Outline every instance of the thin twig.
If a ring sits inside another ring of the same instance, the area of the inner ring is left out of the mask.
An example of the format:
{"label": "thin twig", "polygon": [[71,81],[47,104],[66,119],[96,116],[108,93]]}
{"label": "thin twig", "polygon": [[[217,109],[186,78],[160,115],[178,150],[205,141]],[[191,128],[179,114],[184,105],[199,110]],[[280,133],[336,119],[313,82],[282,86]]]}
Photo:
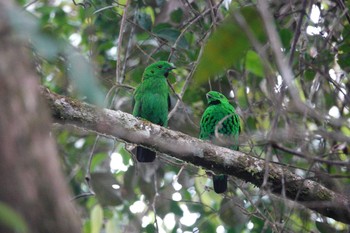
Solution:
{"label": "thin twig", "polygon": [[34,0],[30,2],[23,6],[24,10],[25,9],[32,5],[32,4],[36,4],[34,3],[38,2],[38,0]]}
{"label": "thin twig", "polygon": [[95,194],[94,192],[86,192],[88,193],[84,193],[74,196],[75,197],[71,198],[71,201],[74,201],[78,199],[87,197],[92,196],[96,195]]}
{"label": "thin twig", "polygon": [[244,17],[243,16],[239,11],[235,11],[233,15],[234,18],[237,23],[246,35],[248,39],[257,53],[258,53],[261,58],[260,60],[262,63],[264,68],[265,74],[266,72],[267,87],[271,95],[269,96],[273,103],[276,103],[277,101],[276,97],[275,97],[273,88],[275,87],[276,83],[274,79],[271,77],[275,77],[275,75],[273,71],[269,62],[269,57],[266,52],[266,50],[256,37],[254,33]]}
{"label": "thin twig", "polygon": [[211,15],[213,28],[215,31],[216,27],[216,22],[217,24],[216,19],[216,12],[214,10],[213,4],[212,0],[207,0],[208,2],[209,7]]}
{"label": "thin twig", "polygon": [[304,16],[306,13],[306,8],[305,10],[308,1],[306,0],[304,0],[302,6],[302,8],[298,22],[296,27],[295,34],[291,50],[291,53],[289,61],[289,65],[291,65],[293,61],[294,55],[296,48],[297,43],[301,32],[301,28]]}
{"label": "thin twig", "polygon": [[[296,206],[295,202],[294,204],[293,202],[292,208],[291,208],[287,218],[287,220],[285,220],[283,227],[281,232],[284,232],[284,228],[286,227],[288,222],[291,218],[291,214],[292,215],[294,210]],[[297,201],[301,193],[302,184],[300,184],[298,188],[298,191],[294,199],[294,201]],[[314,165],[314,163],[311,163],[309,167],[308,171],[307,171],[305,176],[307,177],[310,172],[311,172],[312,168]]]}
{"label": "thin twig", "polygon": [[125,89],[135,90],[135,87],[125,84],[114,84],[114,86],[118,88],[118,87],[127,88]]}
{"label": "thin twig", "polygon": [[85,178],[86,181],[90,190],[92,190],[90,183],[91,179],[91,164],[96,145],[100,137],[100,135],[97,135],[94,142],[92,149],[91,149],[89,157],[88,162]]}
{"label": "thin twig", "polygon": [[[180,40],[183,36],[186,31],[195,23],[207,14],[211,12],[211,9],[207,9],[200,14],[189,21],[186,24],[185,28],[182,29],[180,35],[178,36],[171,49],[171,53],[169,54],[168,61],[170,61],[173,54],[176,50],[178,44]],[[224,0],[221,0],[215,7],[215,8],[219,7],[223,1]]]}
{"label": "thin twig", "polygon": [[[186,90],[194,72],[192,72],[192,71],[196,69],[194,68],[189,75],[187,77],[181,91],[179,95],[176,95],[178,99],[174,107],[168,115],[168,120],[172,117],[177,110],[180,105],[181,102],[182,104],[182,100],[185,90]],[[173,88],[171,89],[175,92],[173,89]]]}
{"label": "thin twig", "polygon": [[[198,205],[202,207],[204,207],[208,209],[214,213],[214,215],[218,211],[209,205],[202,202],[189,200],[181,200],[179,201],[175,201],[178,203],[184,203],[194,205]],[[171,201],[171,202],[174,201],[173,199],[169,198],[166,196],[161,196],[161,199]]]}
{"label": "thin twig", "polygon": [[[86,3],[84,0],[83,3],[76,3],[75,0],[72,0],[74,5],[77,6],[82,6],[84,9],[90,6],[92,4],[89,2],[88,1],[86,5]],[[86,6],[87,4],[89,6]]]}
{"label": "thin twig", "polygon": [[189,8],[192,13],[196,16],[199,14],[198,10],[197,10],[193,8],[191,3],[187,0],[183,0],[182,2],[185,8]]}
{"label": "thin twig", "polygon": [[[177,95],[178,99],[174,107],[168,115],[168,121],[173,116],[179,107],[181,103],[183,103],[182,99],[194,74],[195,70],[196,70],[203,53],[204,49],[204,45],[202,45],[199,52],[197,59],[194,63],[193,67],[187,77],[179,95]],[[207,36],[205,39],[207,40],[209,36],[209,34],[207,34]]]}
{"label": "thin twig", "polygon": [[[269,166],[272,156],[272,150],[271,145],[268,145],[267,148],[267,152],[265,158],[265,172],[262,186],[263,188],[266,187],[267,181],[268,183],[269,173]],[[274,118],[271,126],[271,130],[269,132],[267,136],[268,140],[272,140],[271,139],[275,133],[276,129],[278,126],[278,122],[280,115],[281,110],[278,110]]]}
{"label": "thin twig", "polygon": [[349,167],[350,165],[350,163],[348,162],[328,160],[320,158],[308,156],[305,155],[296,151],[289,149],[277,144],[278,143],[271,143],[272,147],[290,154],[292,154],[298,157],[303,158],[309,161],[316,162],[325,163],[325,164],[341,166],[345,166]]}
{"label": "thin twig", "polygon": [[158,173],[154,173],[154,183],[155,193],[152,204],[152,208],[154,213],[155,223],[155,228],[157,233],[159,232],[159,228],[157,218],[156,205],[157,197],[159,196],[157,182],[157,176],[156,174]]}
{"label": "thin twig", "polygon": [[[130,34],[129,33],[129,38],[125,54],[123,66],[121,73],[121,82],[119,83],[123,83],[125,75],[126,68],[127,62],[131,48],[132,40],[133,42],[132,38],[134,34],[135,28],[134,23],[131,27]],[[136,25],[136,17],[134,17],[134,20],[133,20]],[[136,11],[135,9],[135,14],[133,15],[136,15]]]}
{"label": "thin twig", "polygon": [[177,182],[179,177],[184,169],[186,165],[187,164],[183,164],[180,169],[178,173],[176,173],[178,174],[174,176],[173,181],[176,181]]}
{"label": "thin twig", "polygon": [[119,4],[118,3],[116,4],[108,5],[108,6],[100,8],[93,12],[93,14],[96,14],[108,9],[112,9],[116,7],[123,6],[125,5]]}
{"label": "thin twig", "polygon": [[[251,195],[244,190],[241,186],[236,183],[236,187],[238,187],[244,195],[245,197],[254,209],[257,214],[251,213],[255,216],[260,218],[266,222],[273,228],[275,228],[276,232],[278,232],[274,223],[268,218],[267,217],[265,211],[263,213],[260,207],[257,207],[260,205],[258,205],[251,199]],[[262,200],[260,199],[258,199],[258,202]],[[260,215],[257,215],[258,214]]]}
{"label": "thin twig", "polygon": [[136,43],[135,45],[136,47],[137,48],[146,56],[148,57],[148,60],[153,60],[151,61],[155,62],[155,59],[150,56],[152,55],[150,55],[145,51]]}
{"label": "thin twig", "polygon": [[271,13],[268,8],[269,4],[266,0],[258,0],[257,5],[264,23],[265,27],[270,43],[275,60],[280,73],[284,81],[288,87],[289,92],[292,97],[293,101],[299,108],[304,110],[306,106],[302,102],[300,98],[298,90],[295,86],[293,82],[294,75],[281,50],[282,46],[279,36],[276,30],[275,23]]}
{"label": "thin twig", "polygon": [[350,18],[349,11],[347,7],[344,2],[344,0],[336,0],[337,2],[340,6],[342,10],[346,12],[345,15],[349,24],[350,24]]}
{"label": "thin twig", "polygon": [[121,79],[120,74],[121,76],[121,71],[120,69],[122,45],[125,23],[127,17],[127,13],[129,5],[130,0],[127,0],[124,10],[121,22],[120,27],[118,38],[117,52],[117,56],[116,73],[116,83],[120,84],[122,80]]}
{"label": "thin twig", "polygon": [[[177,98],[179,102],[180,100],[182,103],[182,97],[179,96],[179,94],[177,94],[174,88],[171,83],[170,83],[168,79],[167,78],[167,82],[170,88]],[[183,111],[186,113],[186,116],[190,123],[196,127],[197,128],[199,128],[197,124],[194,122],[193,121],[190,117],[187,111]],[[168,114],[168,119],[170,119],[169,114],[170,116],[170,113],[173,115],[175,113],[174,109]],[[172,113],[173,111],[174,113]]]}

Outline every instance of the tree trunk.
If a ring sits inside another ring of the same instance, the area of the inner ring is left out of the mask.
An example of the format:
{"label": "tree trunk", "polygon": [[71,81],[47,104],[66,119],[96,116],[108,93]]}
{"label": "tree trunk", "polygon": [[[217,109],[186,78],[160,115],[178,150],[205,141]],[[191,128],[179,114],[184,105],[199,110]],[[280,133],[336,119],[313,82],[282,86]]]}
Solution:
{"label": "tree trunk", "polygon": [[[16,37],[10,26],[8,17],[14,8],[13,4],[7,0],[0,0],[0,104],[1,108],[0,117],[0,192],[0,204],[7,206],[22,217],[27,226],[27,232],[40,233],[71,233],[80,232],[79,220],[69,199],[69,192],[61,170],[54,142],[49,131],[51,125],[48,112],[39,95],[38,80],[33,67],[29,60],[24,47]],[[0,215],[0,232],[15,232],[8,222],[4,222],[5,217]]]}

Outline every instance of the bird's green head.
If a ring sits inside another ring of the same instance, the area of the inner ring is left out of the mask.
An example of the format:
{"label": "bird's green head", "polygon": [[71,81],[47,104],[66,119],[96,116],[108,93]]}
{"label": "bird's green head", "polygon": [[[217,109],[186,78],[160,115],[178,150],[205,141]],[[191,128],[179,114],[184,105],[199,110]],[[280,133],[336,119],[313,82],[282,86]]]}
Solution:
{"label": "bird's green head", "polygon": [[154,77],[166,77],[168,76],[170,71],[176,68],[173,64],[166,61],[159,61],[150,65],[145,69],[143,77],[145,78]]}
{"label": "bird's green head", "polygon": [[209,91],[206,95],[207,100],[209,105],[214,105],[224,103],[229,103],[228,99],[222,94],[220,92],[214,91]]}

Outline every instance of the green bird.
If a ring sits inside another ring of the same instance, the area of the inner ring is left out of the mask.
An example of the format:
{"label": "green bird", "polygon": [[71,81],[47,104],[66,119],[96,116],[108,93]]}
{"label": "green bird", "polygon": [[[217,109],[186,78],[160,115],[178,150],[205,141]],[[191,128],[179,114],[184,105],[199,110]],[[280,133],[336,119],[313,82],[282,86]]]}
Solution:
{"label": "green bird", "polygon": [[[224,146],[234,150],[239,150],[238,142],[238,138],[240,131],[240,121],[239,117],[236,113],[234,108],[229,102],[227,98],[222,94],[218,92],[214,91],[209,91],[206,95],[208,106],[204,112],[201,119],[200,124],[200,133],[199,138],[203,140],[208,140],[216,144],[223,144]],[[213,175],[213,181],[214,191],[217,193],[224,193],[227,189],[227,175]]]}
{"label": "green bird", "polygon": [[[168,112],[170,108],[170,103],[169,90],[168,85],[166,80],[171,70],[175,69],[175,66],[171,63],[164,61],[158,61],[148,66],[144,71],[141,84],[137,87],[134,93],[133,106],[133,115],[144,119],[149,121],[155,124],[166,127],[168,122]],[[136,157],[139,162],[152,162],[155,160],[156,154],[155,152],[149,149],[137,145],[136,152]]]}

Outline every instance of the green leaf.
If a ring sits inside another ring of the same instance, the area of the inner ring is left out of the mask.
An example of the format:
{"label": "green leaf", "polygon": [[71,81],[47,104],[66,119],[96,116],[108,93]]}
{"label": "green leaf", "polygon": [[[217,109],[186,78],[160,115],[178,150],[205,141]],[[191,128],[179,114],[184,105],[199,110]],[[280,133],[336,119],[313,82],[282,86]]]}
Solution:
{"label": "green leaf", "polygon": [[123,163],[124,165],[128,165],[130,160],[130,152],[125,149],[125,145],[124,143],[120,143],[118,146],[118,153],[120,153],[121,154],[123,159]]}
{"label": "green leaf", "polygon": [[249,104],[246,98],[245,89],[244,87],[240,87],[238,90],[237,95],[238,105],[242,108],[244,109],[248,107],[249,105]]}
{"label": "green leaf", "polygon": [[[181,33],[177,30],[168,26],[168,24],[161,24],[156,27],[155,27],[153,31],[155,35],[170,42],[175,43],[178,39]],[[178,46],[181,48],[185,49],[189,47],[189,45],[185,37],[183,36],[179,39],[178,44]]]}
{"label": "green leaf", "polygon": [[112,218],[108,220],[106,224],[106,233],[113,233],[118,232],[117,224],[116,223],[116,219]]}
{"label": "green leaf", "polygon": [[32,40],[33,45],[39,54],[49,60],[50,60],[54,59],[57,55],[59,51],[60,47],[59,45],[60,43],[47,35],[43,34],[33,34],[32,36],[33,42]]}
{"label": "green leaf", "polygon": [[177,216],[183,216],[183,211],[179,206],[178,202],[172,201],[171,200],[170,207],[171,212],[172,212]]}
{"label": "green leaf", "polygon": [[103,219],[103,210],[101,206],[97,204],[93,208],[90,215],[91,223],[91,233],[100,233],[102,227]]}
{"label": "green leaf", "polygon": [[348,127],[344,126],[342,126],[341,129],[341,131],[345,136],[350,137],[350,129]]}
{"label": "green leaf", "polygon": [[91,233],[91,220],[89,219],[85,221],[83,225],[83,233]]}
{"label": "green leaf", "polygon": [[316,225],[317,229],[321,232],[319,233],[330,233],[337,232],[337,230],[327,223],[323,222],[316,221]]}
{"label": "green leaf", "polygon": [[[54,38],[40,31],[39,24],[38,20],[31,15],[26,12],[20,11],[15,8],[10,11],[8,16],[10,21],[11,25],[16,32],[18,36],[24,40],[28,40],[28,38],[39,54],[45,58],[50,60],[54,58],[57,54],[60,47],[60,43]],[[51,11],[53,8],[47,8]]]}
{"label": "green leaf", "polygon": [[313,81],[314,77],[315,79],[316,74],[315,70],[307,69],[305,72],[304,76],[306,81]]}
{"label": "green leaf", "polygon": [[93,103],[97,105],[102,106],[104,101],[104,93],[102,92],[98,82],[94,75],[94,71],[88,61],[79,53],[75,49],[70,46],[67,46],[66,51],[67,56],[69,64],[68,73],[72,81],[75,88],[81,96],[85,96],[88,102]]}
{"label": "green leaf", "polygon": [[289,50],[291,45],[291,41],[293,37],[293,34],[290,30],[286,29],[281,29],[280,28],[279,33],[283,47],[287,49],[288,50]]}
{"label": "green leaf", "polygon": [[93,154],[93,158],[91,164],[90,170],[93,171],[94,171],[96,167],[104,161],[108,156],[105,152],[100,152],[102,153],[98,153],[94,155]]}
{"label": "green leaf", "polygon": [[0,223],[4,225],[10,229],[15,231],[19,233],[23,233],[28,231],[28,228],[26,223],[22,217],[21,215],[20,215],[16,212],[11,207],[4,203],[0,202]]}
{"label": "green leaf", "polygon": [[264,77],[264,70],[263,65],[261,61],[260,56],[255,52],[251,50],[249,50],[246,55],[246,69],[252,73],[260,77]]}
{"label": "green leaf", "polygon": [[156,230],[155,227],[153,223],[149,224],[148,224],[145,229],[145,232],[149,233],[153,233],[157,231]]}
{"label": "green leaf", "polygon": [[[245,33],[234,19],[233,15],[230,15],[213,34],[206,45],[204,51],[194,78],[199,84],[203,82],[207,81],[208,77],[218,75],[231,66],[238,63],[242,58],[250,46],[248,38]],[[264,27],[258,12],[254,7],[244,7],[240,13],[245,19],[250,29],[260,41],[263,41],[265,36]]]}
{"label": "green leaf", "polygon": [[144,8],[144,12],[148,15],[149,15],[151,20],[151,24],[153,24],[155,21],[155,16],[154,9],[152,7],[148,6],[149,7]]}
{"label": "green leaf", "polygon": [[149,15],[145,12],[139,12],[136,17],[137,24],[144,29],[149,31],[150,29],[151,31],[152,24],[152,20],[150,15]]}
{"label": "green leaf", "polygon": [[171,20],[175,23],[180,23],[183,17],[183,12],[181,8],[178,8],[178,9],[172,12],[170,16]]}

